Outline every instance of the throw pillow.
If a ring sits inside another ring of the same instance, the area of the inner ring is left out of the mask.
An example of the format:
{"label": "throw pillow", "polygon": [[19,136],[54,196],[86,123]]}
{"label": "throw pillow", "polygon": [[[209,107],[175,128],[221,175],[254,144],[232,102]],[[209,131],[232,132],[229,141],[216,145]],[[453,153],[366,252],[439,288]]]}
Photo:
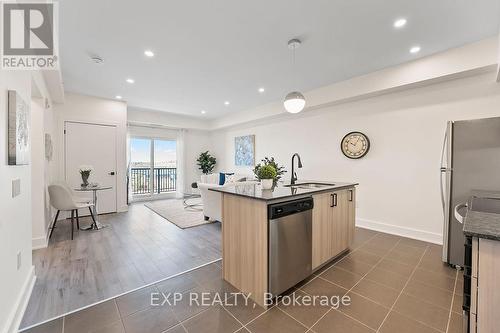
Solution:
{"label": "throw pillow", "polygon": [[234,173],[219,173],[219,185],[224,185],[227,181],[227,177],[230,176],[234,176]]}

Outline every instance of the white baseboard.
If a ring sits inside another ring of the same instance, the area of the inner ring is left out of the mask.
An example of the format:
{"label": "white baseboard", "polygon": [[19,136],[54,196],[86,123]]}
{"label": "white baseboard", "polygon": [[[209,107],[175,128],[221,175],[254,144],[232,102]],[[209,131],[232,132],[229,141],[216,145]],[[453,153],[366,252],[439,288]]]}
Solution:
{"label": "white baseboard", "polygon": [[[47,248],[49,241],[50,232],[54,223],[54,216],[51,217],[50,221],[51,221],[46,231],[45,232],[45,236],[34,238],[32,238],[32,249],[35,250],[43,248]],[[58,221],[62,220],[61,219],[60,215],[61,217],[61,213],[58,218]]]}
{"label": "white baseboard", "polygon": [[32,250],[35,250],[45,248],[48,246],[48,237],[46,234],[45,236],[34,238],[32,238]]}
{"label": "white baseboard", "polygon": [[428,242],[436,244],[442,245],[442,234],[434,233],[426,231],[411,228],[388,224],[371,220],[360,218],[356,218],[356,226],[372,230],[405,237]]}
{"label": "white baseboard", "polygon": [[35,273],[34,266],[32,266],[30,271],[27,276],[17,300],[16,301],[15,306],[7,320],[5,327],[5,333],[17,333],[29,301],[36,279]]}

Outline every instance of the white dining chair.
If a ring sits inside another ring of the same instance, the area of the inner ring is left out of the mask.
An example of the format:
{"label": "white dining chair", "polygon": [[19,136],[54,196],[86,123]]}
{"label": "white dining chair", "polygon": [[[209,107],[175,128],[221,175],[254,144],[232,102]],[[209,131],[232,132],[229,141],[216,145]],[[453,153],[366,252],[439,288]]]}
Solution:
{"label": "white dining chair", "polygon": [[77,227],[79,230],[79,222],[78,209],[83,209],[88,208],[93,221],[95,222],[95,218],[93,215],[92,210],[93,204],[88,202],[78,202],[67,185],[62,183],[56,183],[48,186],[49,195],[50,199],[50,203],[57,211],[51,230],[49,237],[49,239],[51,238],[53,231],[56,226],[57,221],[60,211],[71,211],[71,238],[73,241],[74,227],[74,219],[76,214]]}

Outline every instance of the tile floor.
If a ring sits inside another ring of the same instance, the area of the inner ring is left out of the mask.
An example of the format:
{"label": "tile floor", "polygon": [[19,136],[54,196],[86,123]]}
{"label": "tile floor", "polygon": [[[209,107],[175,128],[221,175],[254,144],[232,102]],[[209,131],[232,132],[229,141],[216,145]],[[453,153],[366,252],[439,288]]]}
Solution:
{"label": "tile floor", "polygon": [[[309,295],[350,296],[351,304],[335,308],[318,304],[314,306],[302,306],[279,302],[266,310],[253,304],[245,305],[241,296],[231,296],[235,289],[222,280],[220,262],[214,263],[123,296],[66,316],[26,331],[30,333],[53,332],[61,333],[98,332],[205,332],[317,332],[396,332],[461,332],[462,318],[461,310],[463,277],[461,272],[441,264],[441,246],[357,228],[355,242],[350,253],[323,268],[288,292],[298,297]],[[187,297],[174,306],[151,306],[151,292],[177,292],[186,294],[192,292],[210,292],[213,298],[216,292],[225,293],[231,297],[223,304],[189,306]]]}

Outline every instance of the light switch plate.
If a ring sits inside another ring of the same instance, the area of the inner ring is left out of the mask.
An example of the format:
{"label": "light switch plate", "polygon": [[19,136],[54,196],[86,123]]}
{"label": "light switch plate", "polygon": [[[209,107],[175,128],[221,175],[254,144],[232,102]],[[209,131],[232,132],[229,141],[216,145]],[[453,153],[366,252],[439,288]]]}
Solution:
{"label": "light switch plate", "polygon": [[19,179],[15,179],[13,180],[12,181],[12,198],[16,197],[16,196],[20,195],[21,191],[21,180]]}

